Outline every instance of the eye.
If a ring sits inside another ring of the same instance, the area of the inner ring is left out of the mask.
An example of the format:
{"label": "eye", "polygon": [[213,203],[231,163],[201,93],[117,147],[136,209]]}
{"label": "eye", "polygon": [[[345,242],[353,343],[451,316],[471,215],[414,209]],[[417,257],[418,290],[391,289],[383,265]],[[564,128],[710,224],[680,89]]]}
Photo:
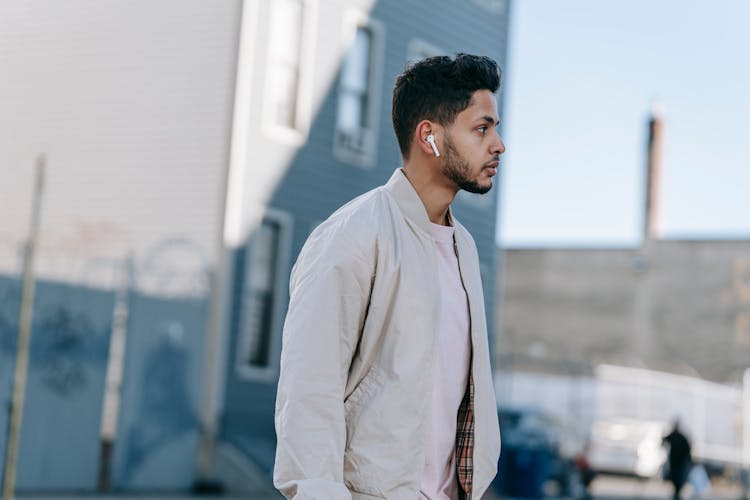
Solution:
{"label": "eye", "polygon": [[480,133],[484,134],[487,130],[489,128],[485,125],[486,126],[481,126],[477,129]]}

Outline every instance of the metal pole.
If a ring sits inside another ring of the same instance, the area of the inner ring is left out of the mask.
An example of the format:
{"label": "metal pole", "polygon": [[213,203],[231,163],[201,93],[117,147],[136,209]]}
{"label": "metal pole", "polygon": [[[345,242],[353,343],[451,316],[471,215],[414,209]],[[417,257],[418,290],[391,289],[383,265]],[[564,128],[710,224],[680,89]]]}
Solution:
{"label": "metal pole", "polygon": [[243,210],[247,155],[246,132],[252,119],[247,106],[252,60],[254,29],[258,17],[259,1],[242,2],[239,12],[239,43],[236,56],[238,62],[236,78],[234,84],[234,112],[232,116],[227,176],[225,180],[224,200],[221,223],[221,232],[216,241],[217,262],[211,277],[211,291],[209,315],[206,333],[203,370],[204,376],[200,414],[201,428],[197,464],[197,476],[192,490],[207,493],[218,493],[221,489],[221,483],[213,477],[219,418],[223,403],[226,321],[225,302],[229,296],[227,292],[229,278],[232,265],[231,260],[227,261],[228,248],[233,248],[239,245],[243,237],[243,220],[247,217]]}
{"label": "metal pole", "polygon": [[100,459],[98,479],[98,491],[103,492],[110,491],[111,469],[113,448],[117,433],[124,366],[130,312],[131,292],[134,281],[134,272],[133,255],[128,255],[123,266],[123,276],[116,292],[109,352],[105,383],[105,391],[102,412]]}
{"label": "metal pole", "polygon": [[34,259],[40,219],[41,203],[46,161],[43,155],[37,159],[36,170],[35,187],[33,197],[32,212],[30,234],[25,250],[23,277],[23,284],[19,324],[18,341],[10,415],[10,424],[8,442],[6,450],[5,465],[3,480],[3,500],[12,500],[15,487],[16,464],[23,413],[27,368],[28,364],[32,317],[34,298]]}

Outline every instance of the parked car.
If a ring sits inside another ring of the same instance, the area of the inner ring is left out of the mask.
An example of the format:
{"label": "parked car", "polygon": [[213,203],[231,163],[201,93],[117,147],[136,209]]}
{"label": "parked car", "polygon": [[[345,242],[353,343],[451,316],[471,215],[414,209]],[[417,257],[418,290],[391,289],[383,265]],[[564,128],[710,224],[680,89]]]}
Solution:
{"label": "parked car", "polygon": [[630,475],[642,478],[653,478],[658,477],[666,459],[666,451],[662,444],[662,438],[666,431],[665,423],[657,421],[617,418],[612,418],[593,422],[588,460],[594,470],[605,473]]}

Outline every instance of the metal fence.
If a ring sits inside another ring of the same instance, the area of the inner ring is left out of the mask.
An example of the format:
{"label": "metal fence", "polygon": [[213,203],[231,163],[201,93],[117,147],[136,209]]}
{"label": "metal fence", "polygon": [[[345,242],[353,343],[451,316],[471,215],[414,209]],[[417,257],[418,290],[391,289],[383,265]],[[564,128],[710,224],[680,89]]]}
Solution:
{"label": "metal fence", "polygon": [[690,434],[695,457],[702,460],[750,466],[750,369],[746,373],[742,384],[728,385],[711,382],[693,377],[637,368],[608,365],[594,367],[591,374],[571,375],[517,371],[498,371],[494,377],[499,406],[528,407],[539,408],[557,417],[570,434],[571,447],[580,446],[588,437],[593,423],[599,419],[630,418],[635,420],[664,422],[665,426],[677,418]]}
{"label": "metal fence", "polygon": [[[199,420],[203,343],[208,314],[210,271],[208,260],[186,240],[172,238],[157,245],[141,259],[68,259],[64,264],[39,255],[44,277],[37,279],[24,418],[21,430],[16,486],[19,492],[67,491],[90,492],[110,488],[116,491],[139,490],[187,490],[194,482],[200,425]],[[4,464],[16,348],[20,305],[21,283],[17,274],[0,274],[0,406],[0,471]]]}

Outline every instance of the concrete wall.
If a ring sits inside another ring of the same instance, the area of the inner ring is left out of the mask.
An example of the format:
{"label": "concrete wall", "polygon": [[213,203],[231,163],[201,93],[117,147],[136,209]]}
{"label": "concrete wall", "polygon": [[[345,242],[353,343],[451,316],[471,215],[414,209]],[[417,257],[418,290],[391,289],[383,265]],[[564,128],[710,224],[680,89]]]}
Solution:
{"label": "concrete wall", "polygon": [[750,241],[653,241],[638,249],[512,249],[504,251],[504,286],[496,304],[504,310],[495,354],[506,362],[524,360],[538,364],[566,361],[610,362],[644,366],[700,376],[716,381],[739,380],[750,358],[750,247]]}

